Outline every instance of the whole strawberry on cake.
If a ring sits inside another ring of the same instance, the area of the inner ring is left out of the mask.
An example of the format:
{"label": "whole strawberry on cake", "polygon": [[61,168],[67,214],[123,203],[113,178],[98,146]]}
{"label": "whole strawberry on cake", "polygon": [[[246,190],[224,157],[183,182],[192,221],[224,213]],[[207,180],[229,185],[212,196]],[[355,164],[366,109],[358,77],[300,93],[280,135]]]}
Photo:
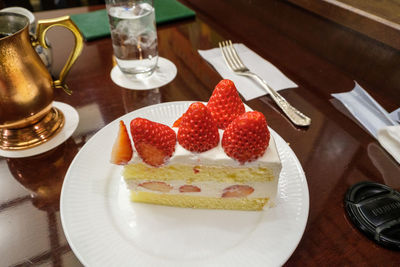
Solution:
{"label": "whole strawberry on cake", "polygon": [[206,106],[200,102],[192,103],[186,112],[176,120],[172,127],[142,118],[134,118],[130,124],[130,131],[134,146],[132,146],[126,126],[121,120],[118,135],[113,147],[111,162],[115,164],[124,165],[123,176],[128,187],[131,191],[131,201],[182,207],[213,209],[262,210],[265,205],[272,205],[277,193],[278,180],[282,165],[273,138],[270,134],[264,115],[257,111],[246,111],[233,82],[229,80],[222,80],[215,88]]}

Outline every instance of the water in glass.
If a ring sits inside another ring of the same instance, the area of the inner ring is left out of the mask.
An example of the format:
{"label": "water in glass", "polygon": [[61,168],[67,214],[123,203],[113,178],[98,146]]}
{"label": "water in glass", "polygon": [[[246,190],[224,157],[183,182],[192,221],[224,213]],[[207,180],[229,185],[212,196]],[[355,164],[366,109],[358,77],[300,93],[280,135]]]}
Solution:
{"label": "water in glass", "polygon": [[154,8],[150,4],[139,1],[132,6],[116,6],[108,8],[108,13],[109,17],[113,47],[117,63],[123,73],[137,77],[144,77],[150,75],[154,70],[157,64],[158,56],[157,41],[157,37]]}

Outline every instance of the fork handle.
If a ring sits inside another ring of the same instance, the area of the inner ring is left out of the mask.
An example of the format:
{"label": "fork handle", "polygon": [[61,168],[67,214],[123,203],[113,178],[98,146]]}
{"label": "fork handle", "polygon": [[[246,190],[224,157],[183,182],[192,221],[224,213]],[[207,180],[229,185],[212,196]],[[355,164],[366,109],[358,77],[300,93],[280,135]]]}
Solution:
{"label": "fork handle", "polygon": [[309,126],[311,123],[311,119],[302,113],[290,104],[288,103],[286,99],[268,85],[262,78],[257,75],[253,73],[247,73],[248,75],[252,77],[262,85],[262,86],[271,96],[271,97],[275,102],[282,110],[285,114],[292,122],[294,124],[298,126]]}

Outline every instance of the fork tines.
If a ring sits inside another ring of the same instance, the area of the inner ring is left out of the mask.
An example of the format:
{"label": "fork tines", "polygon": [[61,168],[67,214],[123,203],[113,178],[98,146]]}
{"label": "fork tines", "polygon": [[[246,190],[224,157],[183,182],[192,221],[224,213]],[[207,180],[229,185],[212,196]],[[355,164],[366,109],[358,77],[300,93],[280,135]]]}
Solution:
{"label": "fork tines", "polygon": [[230,39],[227,41],[219,42],[219,46],[223,55],[224,59],[229,67],[233,71],[248,71],[248,69],[243,63],[236,51]]}

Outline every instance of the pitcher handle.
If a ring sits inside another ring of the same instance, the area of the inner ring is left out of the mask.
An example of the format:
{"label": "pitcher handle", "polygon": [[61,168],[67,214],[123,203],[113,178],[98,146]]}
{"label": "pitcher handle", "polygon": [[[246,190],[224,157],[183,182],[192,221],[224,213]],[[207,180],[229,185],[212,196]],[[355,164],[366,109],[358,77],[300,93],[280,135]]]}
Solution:
{"label": "pitcher handle", "polygon": [[70,69],[80,54],[83,48],[83,38],[78,28],[69,16],[64,16],[59,18],[47,19],[39,20],[38,22],[36,34],[37,42],[34,46],[38,44],[45,48],[48,48],[45,37],[47,30],[54,26],[60,26],[64,27],[68,29],[72,32],[75,37],[75,44],[73,49],[66,63],[62,69],[59,76],[58,80],[53,81],[53,87],[62,89],[71,96],[72,92],[65,83],[65,79]]}

